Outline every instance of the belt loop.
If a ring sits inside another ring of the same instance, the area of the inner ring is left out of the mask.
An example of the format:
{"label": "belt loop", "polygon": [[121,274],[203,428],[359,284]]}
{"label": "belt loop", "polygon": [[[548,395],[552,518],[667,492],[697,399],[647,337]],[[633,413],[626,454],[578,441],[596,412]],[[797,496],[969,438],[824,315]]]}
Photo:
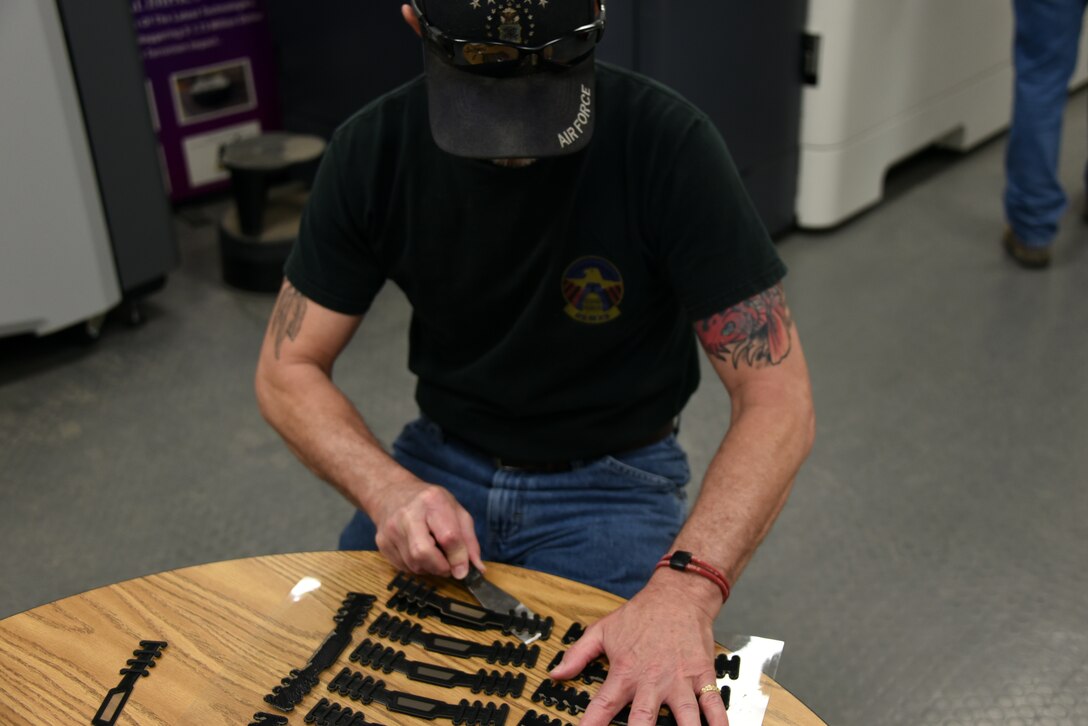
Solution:
{"label": "belt loop", "polygon": [[448,438],[442,427],[428,417],[421,414],[420,419],[437,437],[440,444],[444,445],[448,443]]}

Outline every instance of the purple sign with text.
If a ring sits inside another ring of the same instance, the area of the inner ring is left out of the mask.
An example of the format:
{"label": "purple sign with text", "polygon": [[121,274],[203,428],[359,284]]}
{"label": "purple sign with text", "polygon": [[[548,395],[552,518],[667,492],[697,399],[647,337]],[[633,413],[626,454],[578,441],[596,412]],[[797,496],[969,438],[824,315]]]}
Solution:
{"label": "purple sign with text", "polygon": [[239,138],[249,137],[279,126],[279,111],[271,39],[264,0],[132,0],[132,15],[144,65],[152,117],[161,145],[170,198],[176,201],[226,187],[230,178],[219,162],[220,146]]}

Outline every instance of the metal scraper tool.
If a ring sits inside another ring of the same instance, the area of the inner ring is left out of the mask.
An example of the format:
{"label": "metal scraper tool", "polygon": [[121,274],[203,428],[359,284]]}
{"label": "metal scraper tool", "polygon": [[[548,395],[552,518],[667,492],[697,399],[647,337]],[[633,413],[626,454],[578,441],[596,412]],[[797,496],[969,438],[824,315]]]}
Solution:
{"label": "metal scraper tool", "polygon": [[[512,612],[517,615],[524,615],[531,619],[537,617],[529,608],[512,596],[488,581],[473,564],[469,562],[469,570],[465,577],[457,581],[466,587],[483,607],[498,613],[507,613]],[[540,638],[541,633],[522,630],[511,631],[525,644],[529,644]]]}

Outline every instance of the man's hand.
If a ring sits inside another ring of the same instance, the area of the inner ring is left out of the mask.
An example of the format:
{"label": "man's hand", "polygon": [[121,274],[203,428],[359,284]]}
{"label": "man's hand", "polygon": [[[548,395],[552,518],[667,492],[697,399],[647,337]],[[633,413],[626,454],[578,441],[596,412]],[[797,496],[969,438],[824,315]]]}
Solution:
{"label": "man's hand", "polygon": [[376,542],[380,551],[396,568],[418,574],[424,573],[447,577],[463,578],[467,573],[470,560],[481,572],[485,569],[481,558],[479,545],[471,516],[445,488],[418,481],[412,482],[399,481],[384,488],[377,498],[381,503],[372,515],[377,529]]}
{"label": "man's hand", "polygon": [[608,676],[580,721],[581,726],[605,726],[626,704],[631,704],[630,726],[651,726],[656,723],[660,706],[668,705],[680,726],[699,726],[700,709],[710,726],[727,726],[728,721],[723,700],[717,691],[699,694],[700,687],[715,683],[713,621],[720,604],[718,589],[688,574],[659,571],[646,587],[625,604],[587,629],[584,635],[566,653],[561,663],[549,675],[558,681],[573,678],[592,660],[603,653],[609,659]]}

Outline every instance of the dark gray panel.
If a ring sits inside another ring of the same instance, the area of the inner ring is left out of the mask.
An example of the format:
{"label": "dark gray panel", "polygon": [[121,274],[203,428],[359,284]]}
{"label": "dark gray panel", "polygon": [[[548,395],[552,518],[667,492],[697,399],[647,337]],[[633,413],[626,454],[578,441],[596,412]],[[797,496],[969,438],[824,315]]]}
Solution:
{"label": "dark gray panel", "polygon": [[641,72],[677,90],[712,118],[727,141],[750,195],[770,232],[781,233],[793,223],[799,155],[799,134],[802,81],[802,37],[808,0],[780,0],[774,4],[715,0],[686,0],[680,13],[677,3],[664,0],[642,0],[637,4],[612,4],[600,57]]}
{"label": "dark gray panel", "polygon": [[101,197],[111,237],[122,291],[129,292],[157,282],[178,263],[177,243],[174,238],[155,137],[148,108],[142,62],[136,43],[128,0],[57,0],[62,19],[97,173]]}
{"label": "dark gray panel", "polygon": [[402,0],[366,0],[360,3],[342,0],[267,0],[277,62],[284,126],[287,130],[330,138],[333,130],[349,116],[370,101],[422,72],[422,44],[401,18]]}
{"label": "dark gray panel", "polygon": [[610,3],[608,7],[607,21],[605,35],[596,52],[597,58],[632,70],[638,70],[637,55],[637,35],[636,31],[637,15],[632,9],[630,3]]}
{"label": "dark gray panel", "polygon": [[725,2],[718,0],[686,0],[685,7],[690,12],[679,13],[663,0],[645,0],[640,4],[642,35],[639,46],[641,70],[683,94],[713,118],[730,144],[737,164],[743,170],[798,145],[801,81],[801,39],[805,10],[805,0],[779,0],[773,3]]}

